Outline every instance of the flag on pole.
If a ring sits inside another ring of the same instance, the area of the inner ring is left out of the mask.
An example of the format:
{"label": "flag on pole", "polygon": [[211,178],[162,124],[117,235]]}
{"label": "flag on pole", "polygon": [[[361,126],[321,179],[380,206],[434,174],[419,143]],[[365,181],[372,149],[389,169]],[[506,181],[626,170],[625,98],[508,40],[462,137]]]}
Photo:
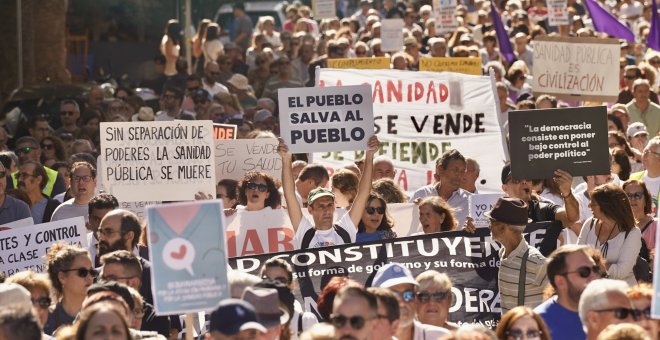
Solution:
{"label": "flag on pole", "polygon": [[624,24],[619,21],[610,13],[593,0],[584,0],[584,3],[592,19],[593,25],[596,31],[606,33],[611,36],[623,39],[634,43],[635,39],[633,32]]}
{"label": "flag on pole", "polygon": [[657,4],[655,0],[651,0],[652,4],[652,15],[649,36],[648,34],[647,41],[647,47],[652,49],[656,51],[660,51],[660,17],[659,19]]}
{"label": "flag on pole", "polygon": [[515,55],[509,39],[507,31],[505,29],[499,14],[495,8],[494,1],[491,1],[491,15],[496,32],[497,40],[498,40],[500,52],[505,59],[510,64],[516,59]]}

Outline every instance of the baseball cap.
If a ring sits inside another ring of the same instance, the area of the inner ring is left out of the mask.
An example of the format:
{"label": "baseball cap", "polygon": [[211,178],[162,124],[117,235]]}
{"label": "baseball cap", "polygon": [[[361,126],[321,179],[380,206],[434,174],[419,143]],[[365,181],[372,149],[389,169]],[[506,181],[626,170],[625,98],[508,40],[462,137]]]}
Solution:
{"label": "baseball cap", "polygon": [[211,95],[207,90],[203,89],[196,89],[192,96],[193,98],[193,100],[203,99],[207,101],[211,101],[212,100],[212,96]]}
{"label": "baseball cap", "polygon": [[269,110],[265,109],[261,109],[255,113],[254,118],[253,118],[255,123],[261,122],[266,120],[269,118],[273,117],[272,113]]}
{"label": "baseball cap", "polygon": [[267,330],[262,324],[258,322],[257,314],[253,306],[248,302],[238,299],[224,299],[211,314],[210,327],[210,331],[218,331],[223,334],[228,335],[234,335],[244,330],[255,329],[266,334]]}
{"label": "baseball cap", "polygon": [[511,170],[511,164],[509,163],[505,165],[502,170],[501,177],[502,184],[506,184],[512,177]]}
{"label": "baseball cap", "polygon": [[629,137],[633,137],[641,133],[646,133],[648,136],[648,132],[646,127],[643,123],[639,122],[636,122],[629,125],[627,131],[627,136]]}
{"label": "baseball cap", "polygon": [[335,197],[331,190],[326,189],[321,187],[318,187],[318,188],[311,190],[308,195],[307,202],[308,205],[312,205],[312,204],[316,199],[327,196],[332,197],[334,201]]}
{"label": "baseball cap", "polygon": [[399,263],[389,263],[379,268],[373,280],[372,285],[373,287],[377,287],[388,288],[400,284],[411,284],[417,286],[419,285],[412,275],[409,269]]}

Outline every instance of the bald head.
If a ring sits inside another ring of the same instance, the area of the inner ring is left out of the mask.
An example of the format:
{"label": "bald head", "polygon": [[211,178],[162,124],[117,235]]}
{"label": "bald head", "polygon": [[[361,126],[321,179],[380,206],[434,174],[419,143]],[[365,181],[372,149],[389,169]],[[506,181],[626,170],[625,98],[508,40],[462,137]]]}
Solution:
{"label": "bald head", "polygon": [[211,85],[215,83],[220,75],[220,69],[219,64],[215,61],[209,61],[206,65],[204,69],[204,79],[207,84],[211,84]]}

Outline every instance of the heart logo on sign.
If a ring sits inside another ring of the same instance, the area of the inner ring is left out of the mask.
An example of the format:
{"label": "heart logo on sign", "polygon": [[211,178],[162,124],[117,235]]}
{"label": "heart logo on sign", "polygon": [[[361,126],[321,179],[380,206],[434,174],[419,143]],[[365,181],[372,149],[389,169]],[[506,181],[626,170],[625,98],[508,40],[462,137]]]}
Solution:
{"label": "heart logo on sign", "polygon": [[171,252],[170,254],[173,259],[181,260],[182,259],[185,257],[187,249],[185,245],[181,244],[183,245],[180,245],[179,250],[178,252]]}
{"label": "heart logo on sign", "polygon": [[195,205],[182,205],[180,206],[168,206],[157,208],[158,213],[172,230],[179,234],[183,232],[198,212],[200,207],[201,206]]}

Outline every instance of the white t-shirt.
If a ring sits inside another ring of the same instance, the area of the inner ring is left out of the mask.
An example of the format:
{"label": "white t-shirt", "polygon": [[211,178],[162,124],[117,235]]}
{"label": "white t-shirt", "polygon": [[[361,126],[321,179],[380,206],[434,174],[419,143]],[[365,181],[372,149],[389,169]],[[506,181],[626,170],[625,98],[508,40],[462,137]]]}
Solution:
{"label": "white t-shirt", "polygon": [[[333,227],[327,230],[317,230],[308,247],[309,248],[314,248],[345,244],[344,240],[341,237],[335,230]],[[295,235],[294,240],[295,249],[301,249],[304,235],[309,230],[314,228],[314,226],[307,218],[303,217],[301,220]],[[353,223],[348,212],[334,225],[347,231],[350,237],[351,242],[355,242],[357,232],[357,228]]]}
{"label": "white t-shirt", "polygon": [[660,190],[660,176],[653,178],[648,177],[648,173],[644,171],[644,175],[642,178],[655,204],[657,205],[657,200],[658,194]]}
{"label": "white t-shirt", "polygon": [[51,221],[56,221],[81,216],[85,218],[85,222],[88,222],[89,218],[88,209],[88,204],[80,205],[75,203],[73,198],[58,206],[52,214]]}

